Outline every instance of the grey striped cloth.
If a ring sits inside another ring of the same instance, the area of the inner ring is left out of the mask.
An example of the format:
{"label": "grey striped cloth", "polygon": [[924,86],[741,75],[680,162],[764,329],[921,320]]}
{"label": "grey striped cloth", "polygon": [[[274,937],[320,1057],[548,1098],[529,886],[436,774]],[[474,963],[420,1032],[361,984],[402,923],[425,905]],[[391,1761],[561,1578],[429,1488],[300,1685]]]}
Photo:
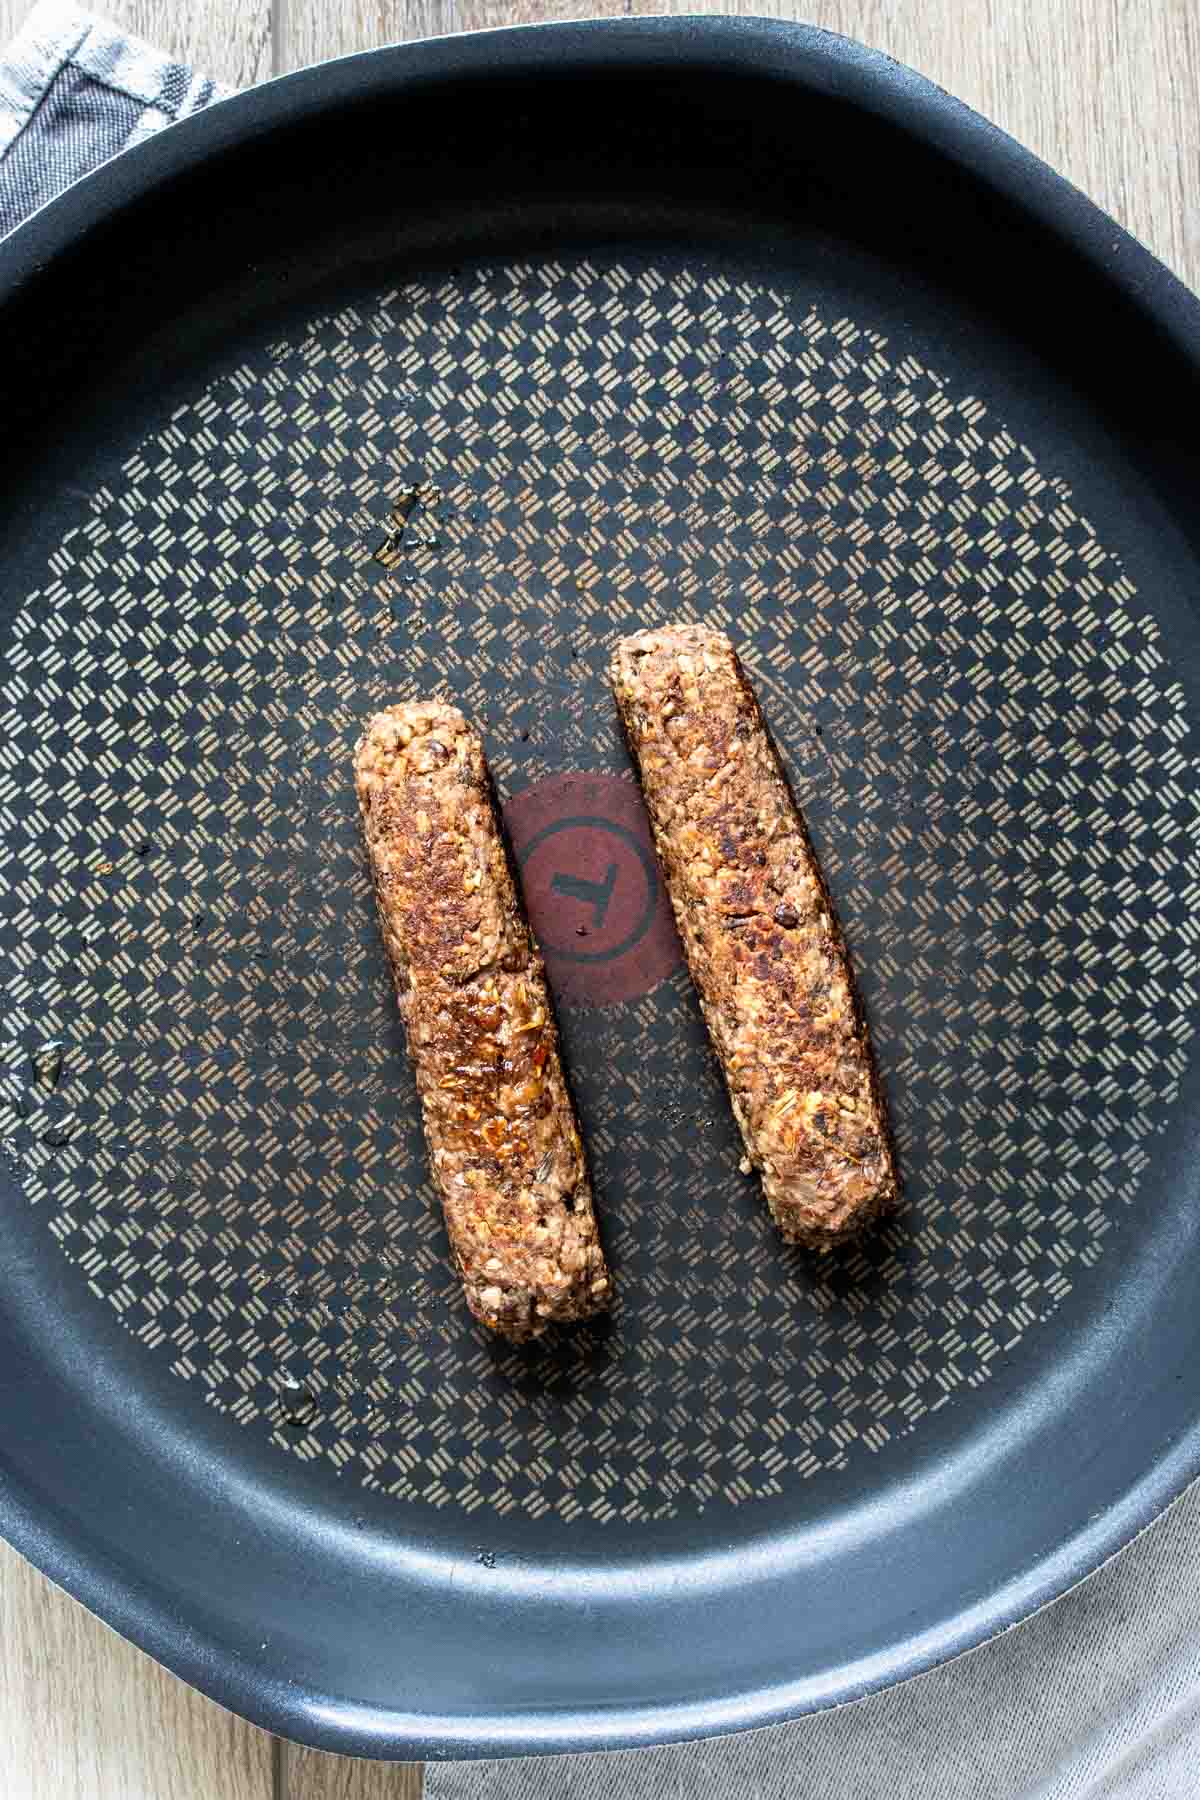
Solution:
{"label": "grey striped cloth", "polygon": [[95,166],[120,151],[221,97],[217,85],[101,20],[73,7],[50,0],[34,10],[21,33],[0,60],[0,236]]}
{"label": "grey striped cloth", "polygon": [[[1023,1625],[956,1662],[863,1702],[779,1728],[658,1751],[429,1766],[424,1800],[602,1800],[612,1791],[623,1800],[972,1800],[1196,1800],[1200,1795],[1200,1488],[1198,1483],[1121,1555],[1070,1594]],[[45,0],[0,62],[0,234],[114,153],[220,97],[214,84],[74,7]]]}

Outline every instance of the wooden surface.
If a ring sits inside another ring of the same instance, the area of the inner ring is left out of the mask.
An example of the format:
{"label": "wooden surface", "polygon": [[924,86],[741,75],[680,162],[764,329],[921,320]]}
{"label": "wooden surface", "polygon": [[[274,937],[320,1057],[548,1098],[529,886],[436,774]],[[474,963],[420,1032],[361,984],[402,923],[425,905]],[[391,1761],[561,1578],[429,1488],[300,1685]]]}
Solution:
{"label": "wooden surface", "polygon": [[280,1793],[288,1800],[419,1800],[421,1788],[420,1770],[415,1764],[403,1768],[346,1759],[288,1745],[283,1747],[283,1766]]}
{"label": "wooden surface", "polygon": [[[1000,124],[1059,168],[1200,290],[1200,9],[1195,0],[856,0],[761,0],[744,7],[617,0],[439,0],[92,0],[97,9],[230,85],[242,85],[325,57],[419,36],[599,13],[735,11],[794,16],[852,35],[916,67]],[[417,1800],[417,1771],[351,1762],[281,1745],[205,1701],[116,1637],[0,1545],[0,1795],[23,1800]],[[12,35],[29,11],[28,0],[0,0],[0,41]]]}

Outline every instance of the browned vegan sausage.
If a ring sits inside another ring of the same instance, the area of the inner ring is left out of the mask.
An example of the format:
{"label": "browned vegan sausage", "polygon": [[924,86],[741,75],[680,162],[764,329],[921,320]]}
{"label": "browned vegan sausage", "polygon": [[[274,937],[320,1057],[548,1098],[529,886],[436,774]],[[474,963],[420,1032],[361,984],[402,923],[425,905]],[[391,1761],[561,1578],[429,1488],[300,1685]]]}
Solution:
{"label": "browned vegan sausage", "polygon": [[481,742],[459,710],[436,700],[394,706],[371,719],[355,756],[355,780],[383,935],[416,1074],[433,1173],[441,1195],[450,1241],[472,1311],[484,1324],[517,1342],[539,1335],[550,1323],[579,1320],[608,1306],[611,1294],[578,1124],[563,1071],[543,961],[529,934],[501,839]]}
{"label": "browned vegan sausage", "polygon": [[844,943],[810,840],[748,680],[727,636],[702,626],[682,625],[636,633],[618,644],[610,673],[616,700],[638,769],[678,927],[751,1164],[759,1171],[771,1213],[785,1238],[821,1249],[850,1236],[894,1202],[899,1183],[881,1095]]}

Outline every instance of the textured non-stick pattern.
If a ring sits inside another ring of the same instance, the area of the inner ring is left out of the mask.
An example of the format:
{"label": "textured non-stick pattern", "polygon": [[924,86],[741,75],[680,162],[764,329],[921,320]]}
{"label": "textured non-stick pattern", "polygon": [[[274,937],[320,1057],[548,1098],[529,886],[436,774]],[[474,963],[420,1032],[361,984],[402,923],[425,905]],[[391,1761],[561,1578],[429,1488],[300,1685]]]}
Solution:
{"label": "textured non-stick pattern", "polygon": [[[976,401],[868,330],[727,277],[547,262],[450,276],[323,317],[196,395],[88,502],[12,626],[0,756],[6,824],[0,888],[19,939],[10,979],[6,1139],[37,1221],[145,1348],[248,1429],[382,1491],[447,1507],[633,1521],[751,1499],[887,1446],[1007,1357],[1038,1356],[1038,1329],[1086,1267],[1119,1247],[1147,1151],[1177,1092],[1195,1001],[1194,749],[1180,691],[1144,602],[1056,476]],[[839,904],[868,1005],[907,1177],[907,1211],[855,1252],[821,1266],[780,1245],[739,1154],[687,981],[678,967],[640,998],[561,1012],[621,1298],[613,1323],[516,1353],[480,1337],[450,1274],[357,839],[348,763],[361,718],[377,703],[440,686],[483,722],[500,791],[512,796],[563,771],[626,772],[602,669],[619,632],[681,614],[718,620],[737,638],[789,763]],[[409,522],[389,572],[375,560],[395,498],[422,480],[442,487],[441,505]]]}

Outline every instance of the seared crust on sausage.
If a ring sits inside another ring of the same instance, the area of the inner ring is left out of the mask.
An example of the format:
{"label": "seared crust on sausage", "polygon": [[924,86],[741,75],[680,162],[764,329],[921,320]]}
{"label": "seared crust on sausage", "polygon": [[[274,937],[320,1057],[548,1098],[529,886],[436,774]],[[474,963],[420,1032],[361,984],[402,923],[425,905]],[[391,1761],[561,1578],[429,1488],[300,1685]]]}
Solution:
{"label": "seared crust on sausage", "polygon": [[395,705],[371,718],[355,756],[355,780],[380,920],[416,1075],[433,1173],[442,1198],[450,1243],[474,1315],[516,1343],[540,1335],[550,1323],[579,1320],[608,1306],[610,1291],[578,1124],[564,1075],[542,959],[525,922],[501,838],[481,741],[459,710],[438,700]]}
{"label": "seared crust on sausage", "polygon": [[899,1183],[879,1086],[843,940],[810,840],[748,680],[727,636],[702,626],[681,625],[636,633],[618,643],[610,672],[620,714],[637,765],[679,931],[751,1164],[759,1171],[771,1212],[785,1239],[825,1249],[853,1234],[895,1202]]}

